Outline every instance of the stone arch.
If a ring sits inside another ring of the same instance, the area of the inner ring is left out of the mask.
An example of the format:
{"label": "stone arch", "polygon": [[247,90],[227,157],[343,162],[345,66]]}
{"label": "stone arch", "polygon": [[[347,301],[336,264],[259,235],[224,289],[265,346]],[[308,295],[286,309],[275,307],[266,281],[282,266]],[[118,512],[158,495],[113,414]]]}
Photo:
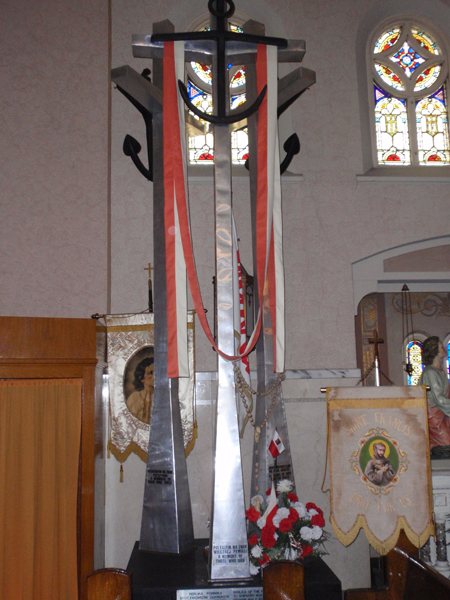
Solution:
{"label": "stone arch", "polygon": [[407,284],[411,292],[429,291],[432,287],[433,291],[450,292],[450,235],[447,235],[413,242],[388,249],[357,261],[352,264],[352,270],[354,305],[355,314],[357,315],[358,305],[361,299],[368,294],[375,292],[399,292],[403,284]]}

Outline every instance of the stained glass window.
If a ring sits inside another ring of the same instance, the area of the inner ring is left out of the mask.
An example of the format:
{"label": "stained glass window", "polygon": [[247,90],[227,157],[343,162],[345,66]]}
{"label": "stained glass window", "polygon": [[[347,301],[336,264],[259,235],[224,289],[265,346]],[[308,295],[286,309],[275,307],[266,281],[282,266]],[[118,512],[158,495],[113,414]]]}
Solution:
{"label": "stained glass window", "polygon": [[375,119],[376,129],[378,162],[385,164],[393,163],[398,164],[410,164],[410,155],[408,125],[407,113],[405,100],[392,97],[376,86],[375,87]]}
{"label": "stained glass window", "polygon": [[[212,72],[209,66],[194,62],[191,62],[188,68],[188,86],[189,96],[194,105],[204,112],[212,113],[213,109],[212,92]],[[214,138],[212,125],[192,115],[196,119],[201,123],[204,129],[204,134],[194,135],[189,135],[188,140],[190,164],[204,164],[214,162]],[[230,109],[233,110],[245,101],[245,71],[243,67],[229,64],[228,68],[230,85]],[[247,128],[245,127],[231,133],[232,159],[233,164],[244,164],[248,157],[248,135]],[[231,31],[242,32],[241,28],[235,24],[230,24]],[[209,27],[201,27],[200,30],[207,30]]]}
{"label": "stained glass window", "polygon": [[436,93],[416,102],[416,111],[418,154],[419,164],[426,164],[429,162],[443,162],[448,164],[450,162],[448,121],[448,117],[445,88],[441,87]]}
{"label": "stained glass window", "polygon": [[387,28],[377,35],[372,48],[375,133],[378,165],[410,165],[437,166],[450,164],[450,148],[447,97],[447,63],[442,47],[430,33],[410,22],[406,22]]}
{"label": "stained glass window", "polygon": [[447,372],[449,380],[450,380],[450,342],[448,342],[447,345]]}
{"label": "stained glass window", "polygon": [[406,350],[406,363],[412,365],[412,371],[410,376],[408,373],[408,385],[417,385],[423,370],[422,359],[422,346],[421,342],[417,340],[413,340],[408,343]]}
{"label": "stained glass window", "polygon": [[[214,145],[213,135],[211,131],[211,125],[205,121],[199,119],[196,115],[191,115],[196,119],[202,122],[205,132],[204,134],[200,135],[189,136],[189,161],[191,164],[200,163],[206,163],[209,161],[213,161]],[[195,85],[192,81],[188,80],[188,91],[191,102],[197,107],[204,112],[211,114],[213,109],[212,102],[212,95],[205,92]]]}

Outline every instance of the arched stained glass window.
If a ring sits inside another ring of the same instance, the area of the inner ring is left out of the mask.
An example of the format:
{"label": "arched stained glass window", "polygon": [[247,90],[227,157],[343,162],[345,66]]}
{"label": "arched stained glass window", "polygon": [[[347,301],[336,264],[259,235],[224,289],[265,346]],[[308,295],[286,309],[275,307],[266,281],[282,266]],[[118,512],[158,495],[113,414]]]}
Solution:
{"label": "arched stained glass window", "polygon": [[376,157],[378,165],[398,165],[433,166],[450,165],[450,147],[447,96],[447,80],[448,72],[446,51],[443,44],[435,36],[413,21],[406,20],[378,30],[373,39],[371,50],[372,74],[373,78]]}
{"label": "arched stained glass window", "polygon": [[438,162],[449,163],[449,142],[448,119],[445,96],[445,88],[441,87],[436,93],[416,103],[416,110],[418,153],[419,164],[427,164],[433,162]]}
{"label": "arched stained glass window", "polygon": [[447,350],[447,374],[450,381],[450,340],[447,344],[446,348]]}
{"label": "arched stained glass window", "polygon": [[423,370],[422,359],[422,343],[417,340],[412,340],[407,344],[406,349],[406,364],[412,366],[411,374],[408,373],[408,385],[417,385]]}
{"label": "arched stained glass window", "polygon": [[406,101],[402,99],[397,99],[390,96],[375,85],[375,116],[377,143],[377,148],[378,162],[385,164],[393,162],[400,164],[410,164],[410,154],[408,124],[406,106]]}
{"label": "arched stained glass window", "polygon": [[[212,73],[210,67],[196,62],[191,62],[188,67],[188,89],[190,99],[196,107],[207,113],[212,113],[213,109],[212,90]],[[199,121],[204,130],[202,134],[190,134],[188,138],[189,156],[189,164],[204,164],[214,162],[214,145],[213,128],[211,124],[204,121],[191,113],[193,118]],[[241,66],[229,65],[230,105],[232,111],[245,101],[245,69]],[[244,164],[248,157],[248,137],[247,126],[232,132],[231,136],[232,158],[233,164]],[[229,24],[231,31],[242,32],[238,24]],[[206,30],[210,27],[203,26],[195,29]]]}

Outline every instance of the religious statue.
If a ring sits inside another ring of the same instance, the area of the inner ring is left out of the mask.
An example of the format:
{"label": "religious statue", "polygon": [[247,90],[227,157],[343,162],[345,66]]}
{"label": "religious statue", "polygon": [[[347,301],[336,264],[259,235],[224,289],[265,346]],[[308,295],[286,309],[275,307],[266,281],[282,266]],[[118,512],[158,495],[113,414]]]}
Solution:
{"label": "religious statue", "polygon": [[424,341],[422,351],[422,360],[425,367],[419,383],[431,388],[427,392],[430,449],[440,446],[450,446],[450,410],[449,383],[447,375],[442,368],[443,361],[446,356],[446,352],[442,343],[437,336],[431,336]]}

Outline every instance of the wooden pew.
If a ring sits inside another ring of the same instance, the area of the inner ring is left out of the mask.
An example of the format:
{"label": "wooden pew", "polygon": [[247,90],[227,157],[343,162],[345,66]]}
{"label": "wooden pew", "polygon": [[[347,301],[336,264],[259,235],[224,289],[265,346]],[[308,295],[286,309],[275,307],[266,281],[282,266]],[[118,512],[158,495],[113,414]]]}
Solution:
{"label": "wooden pew", "polygon": [[120,569],[106,568],[95,571],[88,576],[87,581],[87,600],[131,600],[131,581],[130,574]]}
{"label": "wooden pew", "polygon": [[304,600],[304,568],[301,564],[289,561],[280,561],[268,565],[264,568],[262,577],[263,579],[263,600]]}
{"label": "wooden pew", "polygon": [[344,600],[450,600],[450,580],[445,577],[421,561],[418,557],[418,549],[411,544],[405,534],[401,532],[397,546],[386,555],[386,587],[382,589],[361,589],[347,590],[344,594]]}

